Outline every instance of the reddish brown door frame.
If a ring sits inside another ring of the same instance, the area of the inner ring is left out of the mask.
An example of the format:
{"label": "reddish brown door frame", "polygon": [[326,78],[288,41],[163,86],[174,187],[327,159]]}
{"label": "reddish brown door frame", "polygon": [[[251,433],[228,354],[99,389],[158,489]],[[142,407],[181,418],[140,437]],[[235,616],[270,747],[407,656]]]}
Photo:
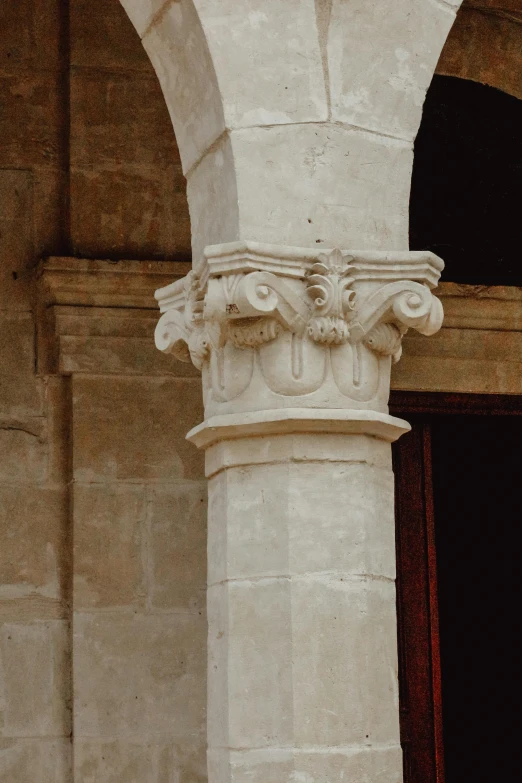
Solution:
{"label": "reddish brown door frame", "polygon": [[440,654],[438,619],[437,582],[432,476],[431,439],[431,419],[433,415],[469,414],[482,415],[522,415],[522,396],[394,392],[389,400],[392,414],[404,417],[412,423],[413,429],[394,445],[394,466],[396,477],[397,602],[399,646],[399,686],[401,735],[404,757],[404,783],[444,783]]}
{"label": "reddish brown door frame", "polygon": [[403,754],[405,783],[444,783],[440,665],[433,502],[431,475],[431,448],[430,425],[417,416],[412,430],[397,443],[394,452],[394,467],[396,479],[397,608],[399,643],[399,688],[401,735]]}

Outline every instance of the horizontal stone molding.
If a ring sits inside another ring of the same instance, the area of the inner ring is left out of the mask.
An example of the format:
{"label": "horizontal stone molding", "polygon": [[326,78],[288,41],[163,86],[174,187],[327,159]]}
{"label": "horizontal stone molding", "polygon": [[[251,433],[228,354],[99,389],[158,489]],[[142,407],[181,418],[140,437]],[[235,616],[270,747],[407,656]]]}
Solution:
{"label": "horizontal stone molding", "polygon": [[43,374],[102,373],[181,375],[192,375],[196,372],[185,366],[176,366],[153,349],[153,336],[157,313],[154,292],[157,287],[187,274],[191,264],[180,262],[143,261],[126,260],[118,261],[51,257],[42,261],[37,269],[38,351],[38,371]]}
{"label": "horizontal stone molding", "polygon": [[403,359],[392,368],[391,388],[396,390],[480,394],[522,394],[522,289],[515,287],[501,287],[471,286],[444,282],[435,291],[443,303],[445,314],[443,329],[428,340],[411,331],[403,340]]}
{"label": "horizontal stone molding", "polygon": [[187,439],[200,448],[206,448],[220,441],[301,433],[316,434],[346,434],[369,435],[391,443],[410,430],[410,425],[405,421],[387,414],[369,410],[339,410],[296,408],[287,409],[220,415],[209,418],[188,433]]}

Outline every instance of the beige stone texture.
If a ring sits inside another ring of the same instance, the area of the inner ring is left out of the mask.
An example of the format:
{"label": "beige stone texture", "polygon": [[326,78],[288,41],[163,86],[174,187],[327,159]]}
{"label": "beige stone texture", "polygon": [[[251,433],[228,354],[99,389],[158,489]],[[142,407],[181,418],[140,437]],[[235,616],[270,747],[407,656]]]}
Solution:
{"label": "beige stone texture", "polygon": [[203,23],[223,99],[226,126],[232,128],[325,121],[328,115],[327,97],[321,50],[318,34],[315,0],[251,0],[245,10],[234,0],[223,0],[217,3],[212,0],[195,0],[194,4]]}
{"label": "beige stone texture", "polygon": [[[83,260],[81,276],[67,267],[51,271],[58,283],[48,297],[42,275],[34,331],[33,271],[41,255],[81,254],[103,258],[189,259],[189,220],[181,162],[167,112],[174,121],[189,186],[195,264],[200,268],[204,245],[240,239],[289,243],[316,249],[336,244],[383,250],[406,248],[411,149],[425,90],[460,0],[374,1],[250,0],[247,13],[233,0],[113,0],[71,0],[68,16],[58,0],[21,0],[0,4],[0,231],[2,336],[0,346],[0,780],[12,783],[204,783],[206,622],[204,609],[205,535],[203,460],[184,435],[204,418],[196,370],[152,351],[152,278],[162,276],[157,268]],[[369,435],[302,431],[289,437],[258,438],[258,447],[241,440],[209,447],[210,501],[210,734],[209,777],[212,783],[342,783],[401,783],[397,717],[392,496],[388,443],[375,438],[401,430],[382,414]],[[447,328],[430,340],[410,334],[392,378],[396,387],[521,393],[519,294],[446,290]],[[478,64],[475,52],[486,33],[474,16],[471,36],[462,14],[445,55],[459,71],[513,90],[514,77],[489,54]],[[494,48],[515,51],[504,20],[495,22]],[[74,679],[74,772],[70,742],[71,675]],[[73,503],[65,502],[65,486],[74,478]],[[144,39],[144,51],[123,7]]]}
{"label": "beige stone texture", "polygon": [[194,482],[168,487],[150,488],[149,495],[148,535],[150,574],[150,606],[154,609],[187,612],[203,612],[206,604],[207,494],[206,482]]}
{"label": "beige stone texture", "polygon": [[71,783],[71,743],[69,739],[30,739],[10,738],[8,739],[0,739],[0,770],[4,780],[10,783],[26,783],[30,782],[47,783]]}
{"label": "beige stone texture", "polygon": [[74,670],[75,736],[79,738],[143,740],[153,736],[156,742],[186,742],[192,749],[199,749],[204,742],[205,714],[205,686],[202,674],[204,670],[206,628],[204,619],[198,615],[170,614],[167,619],[164,615],[142,615],[131,612],[106,612],[91,614],[76,613],[74,620]]}
{"label": "beige stone texture", "polygon": [[0,312],[0,417],[10,417],[25,418],[41,416],[43,409],[43,396],[41,383],[35,376],[35,353],[34,349],[35,337],[35,331],[32,314],[25,312]]}
{"label": "beige stone texture", "polygon": [[21,422],[17,420],[9,420],[0,424],[0,453],[2,457],[0,464],[0,483],[19,483],[26,486],[43,483],[47,479],[48,461],[48,447],[42,435],[42,425],[41,420],[37,420],[36,426],[31,422]]}
{"label": "beige stone texture", "polygon": [[67,623],[60,621],[27,624],[3,623],[0,627],[0,736],[5,738],[46,737],[55,739],[69,735],[70,727],[68,636],[69,632]]}
{"label": "beige stone texture", "polygon": [[[141,482],[146,481],[172,482],[178,479],[200,478],[202,474],[202,458],[184,438],[187,431],[202,419],[199,383],[195,380],[183,380],[160,378],[103,377],[76,376],[73,380],[73,438],[77,446],[74,451],[74,476],[77,481],[86,482],[131,481]],[[187,399],[193,401],[188,406]]]}
{"label": "beige stone texture", "polygon": [[145,492],[143,486],[123,485],[112,486],[75,484],[73,498],[74,540],[74,604],[76,612],[83,609],[124,606],[143,607],[146,591],[145,556],[145,519],[146,511]]}
{"label": "beige stone texture", "polygon": [[168,4],[168,0],[119,0],[135,27],[141,38],[149,26],[155,18]]}
{"label": "beige stone texture", "polygon": [[220,88],[204,31],[192,0],[165,4],[164,13],[158,15],[155,24],[148,29],[142,41],[160,82],[176,136],[185,173],[189,171],[223,132],[226,127]]}
{"label": "beige stone texture", "polygon": [[67,562],[68,556],[66,530],[67,503],[64,490],[30,486],[0,486],[0,570],[2,581],[0,588],[0,600],[5,600],[35,596],[59,600],[62,596],[67,573]]}
{"label": "beige stone texture", "polygon": [[164,783],[172,780],[181,783],[206,783],[207,779],[205,754],[204,749],[194,743],[186,742],[178,743],[167,738],[160,740],[140,741],[138,737],[135,741],[118,739],[110,741],[80,740],[75,743],[75,757],[77,773],[82,783],[114,783],[114,781],[130,781],[138,783]]}
{"label": "beige stone texture", "polygon": [[[324,559],[328,558],[330,570],[342,569],[343,573],[381,575],[392,579],[395,575],[393,549],[394,533],[393,510],[388,507],[387,500],[393,491],[391,471],[359,463],[332,462],[326,470],[315,462],[297,464],[291,462],[229,468],[210,479],[209,492],[211,505],[209,511],[211,519],[222,519],[223,503],[227,511],[227,525],[212,524],[209,537],[209,584],[229,579],[288,576],[321,570]],[[329,504],[327,512],[318,521],[317,510],[326,497],[336,497],[335,505]],[[281,514],[285,520],[285,536],[281,538]],[[316,482],[318,470],[322,472],[322,482]],[[350,511],[350,525],[346,525],[348,507]]]}
{"label": "beige stone texture", "polygon": [[[326,123],[318,125],[312,123],[240,130],[233,133],[210,151],[201,162],[188,176],[187,188],[192,222],[194,267],[199,270],[203,261],[203,250],[206,245],[242,239],[312,248],[331,247],[385,249],[404,249],[407,245],[407,220],[412,156],[411,143]],[[216,200],[217,193],[227,193],[226,198]]]}
{"label": "beige stone texture", "polygon": [[305,750],[293,751],[288,749],[244,751],[234,751],[228,759],[224,752],[214,751],[209,755],[209,780],[226,780],[232,783],[279,783],[283,780],[294,780],[307,783],[343,783],[346,779],[368,783],[402,783],[402,777],[399,748],[376,748],[358,749],[340,747],[327,754],[314,754]]}
{"label": "beige stone texture", "polygon": [[387,0],[336,0],[332,5],[328,43],[328,62],[331,88],[332,116],[334,120],[393,136],[410,140],[415,138],[420,122],[425,93],[430,83],[442,47],[454,20],[454,14],[450,9],[431,0],[396,0],[392,3]]}
{"label": "beige stone texture", "polygon": [[[200,266],[204,245],[244,239],[311,247],[318,243],[365,248],[403,248],[407,246],[408,198],[411,167],[411,146],[420,122],[424,97],[459,4],[429,0],[367,3],[363,2],[295,0],[286,3],[250,1],[247,14],[232,0],[185,0],[141,9],[131,0],[123,2],[137,27],[157,73],[173,122],[187,179],[195,265]],[[399,162],[394,154],[379,155],[375,148],[393,145],[405,145]],[[359,140],[340,141],[341,131]]]}
{"label": "beige stone texture", "polygon": [[[280,437],[271,435],[269,448],[263,449],[263,437],[245,439],[242,444],[215,443],[208,455],[215,472],[209,483],[209,576],[208,609],[209,624],[208,701],[209,781],[232,781],[297,779],[330,781],[352,774],[359,780],[400,780],[401,764],[399,741],[396,635],[395,621],[393,485],[389,444],[363,435],[351,435],[341,444],[335,435],[321,434],[292,435],[292,423],[282,421]],[[208,421],[219,442],[218,418]]]}

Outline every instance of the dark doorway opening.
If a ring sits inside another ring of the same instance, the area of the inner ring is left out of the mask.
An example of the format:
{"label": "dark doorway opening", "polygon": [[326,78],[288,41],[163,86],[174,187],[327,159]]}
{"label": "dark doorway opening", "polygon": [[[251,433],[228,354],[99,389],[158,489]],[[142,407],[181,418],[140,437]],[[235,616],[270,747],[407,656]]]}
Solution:
{"label": "dark doorway opening", "polygon": [[396,393],[392,399],[393,412],[405,415],[413,429],[393,447],[396,476],[397,532],[401,737],[404,753],[405,783],[474,783],[511,780],[518,765],[519,640],[518,535],[522,465],[522,399],[457,395],[407,395]]}
{"label": "dark doorway opening", "polygon": [[515,694],[519,660],[520,592],[515,583],[519,555],[515,541],[521,517],[520,490],[522,471],[522,418],[502,416],[454,416],[434,418],[431,424],[433,483],[442,684],[442,711],[446,783],[460,783],[464,778],[471,781],[510,781],[517,766],[519,729],[517,716],[520,694]]}

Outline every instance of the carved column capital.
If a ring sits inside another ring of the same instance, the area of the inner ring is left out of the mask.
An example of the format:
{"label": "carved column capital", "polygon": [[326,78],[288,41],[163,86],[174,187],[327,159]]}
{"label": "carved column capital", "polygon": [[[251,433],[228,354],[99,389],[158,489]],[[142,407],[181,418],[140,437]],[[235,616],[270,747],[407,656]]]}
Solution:
{"label": "carved column capital", "polygon": [[198,277],[194,272],[155,293],[162,313],[156,332],[156,347],[202,369],[206,416],[281,408],[366,409],[387,412],[391,362],[400,359],[402,337],[409,327],[429,336],[440,328],[443,317],[442,304],[430,291],[436,286],[444,263],[430,252],[399,252],[322,250],[319,254],[308,249],[242,242],[207,247],[203,272]]}

